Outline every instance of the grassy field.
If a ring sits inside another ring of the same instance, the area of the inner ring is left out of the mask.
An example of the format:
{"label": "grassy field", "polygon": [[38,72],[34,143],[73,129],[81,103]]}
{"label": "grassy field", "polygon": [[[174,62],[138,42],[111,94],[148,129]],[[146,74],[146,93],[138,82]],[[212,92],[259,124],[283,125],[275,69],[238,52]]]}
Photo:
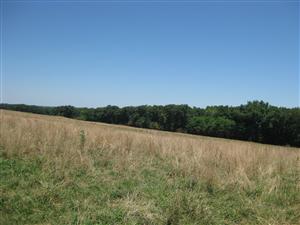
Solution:
{"label": "grassy field", "polygon": [[168,225],[175,224],[181,225],[188,224],[278,224],[300,224],[300,150],[295,148],[281,147],[244,142],[142,129],[73,120],[64,118],[38,115],[1,110],[0,156],[0,212],[0,224],[164,224]]}

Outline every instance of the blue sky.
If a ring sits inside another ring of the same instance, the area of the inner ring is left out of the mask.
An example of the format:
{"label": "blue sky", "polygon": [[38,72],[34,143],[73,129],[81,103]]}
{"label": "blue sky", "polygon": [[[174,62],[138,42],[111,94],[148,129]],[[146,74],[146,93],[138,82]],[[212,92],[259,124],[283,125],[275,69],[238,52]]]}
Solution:
{"label": "blue sky", "polygon": [[278,1],[198,1],[180,2],[168,1],[143,2],[135,1],[116,1],[112,3],[92,1],[13,1],[2,1],[3,22],[2,47],[3,102],[43,105],[63,105],[67,104],[90,107],[110,105],[177,104],[186,104],[203,107],[210,105],[238,105],[254,99],[266,101],[274,105],[292,107],[299,106],[299,2],[286,0]]}

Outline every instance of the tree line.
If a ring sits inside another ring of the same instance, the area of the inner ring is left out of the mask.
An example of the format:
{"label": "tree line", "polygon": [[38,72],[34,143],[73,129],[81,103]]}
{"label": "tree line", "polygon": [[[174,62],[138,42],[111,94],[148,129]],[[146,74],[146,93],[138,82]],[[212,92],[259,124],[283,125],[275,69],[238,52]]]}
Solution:
{"label": "tree line", "polygon": [[261,101],[253,101],[239,106],[210,106],[203,108],[191,107],[187,105],[176,105],[172,104],[163,106],[159,105],[149,106],[150,105],[120,107],[109,105],[105,107],[91,108],[78,108],[71,106],[48,107],[19,104],[0,104],[0,108],[4,109],[50,115],[54,115],[83,120],[126,125],[136,127],[187,133],[201,135],[251,141],[269,144],[282,145],[286,145],[300,147],[300,108],[288,108],[272,106],[265,102]]}

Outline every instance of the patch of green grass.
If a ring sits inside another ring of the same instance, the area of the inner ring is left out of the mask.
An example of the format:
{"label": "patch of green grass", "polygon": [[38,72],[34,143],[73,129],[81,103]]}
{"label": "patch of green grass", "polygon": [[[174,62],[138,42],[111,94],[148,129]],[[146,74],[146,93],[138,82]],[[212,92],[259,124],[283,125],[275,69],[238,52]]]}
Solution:
{"label": "patch of green grass", "polygon": [[2,154],[0,158],[0,188],[1,192],[0,209],[1,213],[0,224],[149,224],[185,225],[198,224],[299,224],[300,219],[299,210],[300,200],[297,174],[282,174],[280,185],[270,192],[264,190],[265,185],[263,181],[258,180],[255,186],[247,188],[237,185],[221,187],[208,182],[174,173],[175,169],[161,159],[153,160],[152,164],[144,168],[126,169],[119,171],[114,171],[114,162],[110,161],[106,163],[100,160],[96,161],[94,171],[83,168],[71,169],[64,171],[57,171],[54,165],[46,167],[46,160],[41,158],[8,158]]}

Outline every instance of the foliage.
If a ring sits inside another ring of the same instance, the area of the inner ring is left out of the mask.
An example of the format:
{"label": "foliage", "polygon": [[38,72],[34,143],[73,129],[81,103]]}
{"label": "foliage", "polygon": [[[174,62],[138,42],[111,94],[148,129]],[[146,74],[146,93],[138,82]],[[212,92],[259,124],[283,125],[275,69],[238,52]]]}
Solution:
{"label": "foliage", "polygon": [[197,117],[192,117],[190,121],[188,122],[187,129],[188,133],[206,135],[218,137],[232,137],[230,136],[234,130],[235,126],[235,122],[233,120],[227,119],[223,117],[202,116],[201,116]]}
{"label": "foliage", "polygon": [[71,106],[58,106],[60,107],[55,107],[54,110],[55,115],[62,116],[70,118],[74,118],[78,116],[79,114],[78,110],[75,107]]}

